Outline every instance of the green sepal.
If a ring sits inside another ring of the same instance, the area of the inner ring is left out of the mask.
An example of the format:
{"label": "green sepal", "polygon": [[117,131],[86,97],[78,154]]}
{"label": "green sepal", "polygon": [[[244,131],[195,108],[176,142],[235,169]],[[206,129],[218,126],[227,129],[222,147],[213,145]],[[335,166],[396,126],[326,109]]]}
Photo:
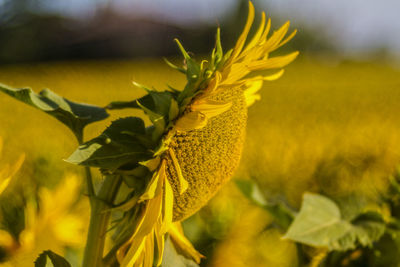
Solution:
{"label": "green sepal", "polygon": [[177,66],[168,60],[169,59],[164,58],[163,59],[166,63],[169,66],[174,69],[179,71],[180,72],[184,74],[186,74],[186,70],[182,68]]}
{"label": "green sepal", "polygon": [[71,266],[66,259],[59,255],[55,253],[50,250],[46,250],[41,253],[35,261],[34,264],[35,267],[44,267],[49,266],[47,263],[47,258],[49,258],[53,266],[54,267],[71,267]]}
{"label": "green sepal", "polygon": [[[151,139],[146,134],[144,123],[140,118],[134,117],[127,117],[115,121],[99,136],[83,144],[66,160],[71,163],[105,169],[113,171],[124,165],[134,165],[141,161],[150,159],[152,156],[151,148],[147,147],[141,140],[146,138]],[[131,134],[126,134],[127,131]]]}
{"label": "green sepal", "polygon": [[211,57],[211,67],[212,71],[214,71],[218,69],[223,58],[223,51],[221,43],[220,34],[220,28],[218,28],[217,31],[216,36],[216,40],[215,47],[212,52]]}
{"label": "green sepal", "polygon": [[83,130],[85,126],[91,123],[106,119],[109,115],[105,109],[97,106],[73,102],[62,97],[47,89],[44,90],[37,94],[30,88],[15,89],[2,84],[0,84],[0,91],[5,93],[29,105],[41,110],[54,117],[68,127],[78,138],[82,138]]}

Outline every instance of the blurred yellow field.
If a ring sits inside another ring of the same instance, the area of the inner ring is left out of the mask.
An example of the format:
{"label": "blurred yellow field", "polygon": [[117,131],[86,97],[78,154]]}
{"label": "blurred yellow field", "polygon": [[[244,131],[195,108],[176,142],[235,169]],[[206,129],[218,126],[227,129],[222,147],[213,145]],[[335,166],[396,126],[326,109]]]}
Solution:
{"label": "blurred yellow field", "polygon": [[[302,191],[315,189],[319,186],[333,186],[332,190],[347,189],[342,187],[364,186],[371,190],[381,185],[380,181],[359,183],[370,176],[387,176],[399,164],[400,150],[400,120],[398,116],[400,109],[400,76],[398,71],[386,65],[366,62],[356,63],[349,62],[333,64],[304,59],[288,67],[283,78],[277,81],[265,83],[261,93],[263,99],[250,108],[247,141],[246,147],[238,177],[255,177],[270,191],[285,190],[294,194],[294,204]],[[102,106],[116,100],[133,100],[145,93],[131,84],[133,80],[161,90],[165,89],[167,84],[179,89],[184,85],[184,76],[172,70],[160,60],[142,61],[73,62],[7,66],[0,69],[0,82],[16,87],[30,87],[37,91],[48,88],[61,95],[79,102],[88,102]],[[57,168],[72,168],[59,160],[66,158],[74,149],[76,145],[72,136],[55,120],[28,106],[18,102],[3,94],[0,98],[0,135],[4,138],[9,155],[13,157],[22,152],[26,152],[30,161],[43,157],[50,157],[46,151],[52,151],[50,161]],[[88,127],[87,139],[96,136],[111,120],[128,115],[141,116],[141,112],[133,110],[112,112],[109,120]],[[340,168],[335,171],[331,170],[336,163]],[[40,136],[47,136],[45,143]],[[340,174],[341,183],[336,183]]]}

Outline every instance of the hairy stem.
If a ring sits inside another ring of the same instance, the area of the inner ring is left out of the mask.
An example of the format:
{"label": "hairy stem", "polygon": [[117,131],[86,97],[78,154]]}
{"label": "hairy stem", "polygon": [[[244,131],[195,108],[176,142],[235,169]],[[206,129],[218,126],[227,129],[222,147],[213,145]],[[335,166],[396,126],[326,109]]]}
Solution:
{"label": "hairy stem", "polygon": [[109,220],[111,212],[110,210],[110,206],[113,202],[116,196],[122,181],[121,176],[107,175],[99,191],[97,196],[91,196],[91,202],[92,204],[88,235],[87,240],[83,262],[83,267],[103,267],[103,261],[104,245],[108,228]]}

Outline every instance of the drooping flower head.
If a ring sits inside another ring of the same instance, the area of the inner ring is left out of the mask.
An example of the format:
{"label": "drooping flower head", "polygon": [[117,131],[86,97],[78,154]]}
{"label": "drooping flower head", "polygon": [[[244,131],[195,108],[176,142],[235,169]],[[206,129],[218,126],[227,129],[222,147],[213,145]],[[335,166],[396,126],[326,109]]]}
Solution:
{"label": "drooping flower head", "polygon": [[[283,45],[293,38],[296,30],[287,36],[289,21],[268,37],[272,22],[262,14],[260,26],[251,40],[246,40],[254,19],[254,7],[250,1],[247,21],[243,31],[233,49],[223,53],[218,30],[216,45],[209,60],[204,60],[199,63],[192,59],[179,42],[177,42],[185,59],[185,64],[182,68],[169,64],[186,75],[188,82],[183,91],[161,92],[147,90],[154,101],[152,109],[145,105],[147,95],[136,102],[149,116],[153,123],[152,136],[159,144],[151,159],[141,163],[153,173],[143,193],[135,203],[137,207],[130,217],[135,226],[129,237],[117,251],[117,258],[122,266],[160,266],[162,258],[165,236],[168,232],[176,247],[187,256],[199,263],[201,256],[184,236],[179,222],[198,211],[232,176],[239,163],[245,136],[247,116],[247,108],[261,97],[256,93],[262,88],[263,82],[275,80],[282,76],[284,67],[297,57],[298,51],[284,56],[270,57],[270,53]],[[275,73],[268,75],[254,75],[254,72],[275,69]]]}

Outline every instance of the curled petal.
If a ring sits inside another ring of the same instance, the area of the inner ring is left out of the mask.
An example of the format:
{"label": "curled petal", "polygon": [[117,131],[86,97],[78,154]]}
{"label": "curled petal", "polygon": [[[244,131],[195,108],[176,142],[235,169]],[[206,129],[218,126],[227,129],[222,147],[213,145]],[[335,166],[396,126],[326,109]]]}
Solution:
{"label": "curled petal", "polygon": [[246,82],[246,84],[245,84],[247,88],[244,92],[246,103],[248,107],[252,105],[256,100],[260,100],[261,96],[258,94],[256,93],[262,88],[263,80],[261,79],[259,80],[257,80]]}
{"label": "curled petal", "polygon": [[182,170],[181,169],[178,161],[175,154],[174,150],[171,147],[169,150],[169,154],[172,160],[175,170],[177,173],[179,179],[180,187],[180,194],[182,194],[186,191],[188,187],[188,183],[184,178],[182,174]]}
{"label": "curled petal", "polygon": [[192,108],[194,111],[198,111],[205,115],[208,119],[219,115],[225,112],[231,108],[232,104],[231,102],[221,103],[221,102],[209,99],[204,99],[201,101],[197,101],[193,104]]}
{"label": "curled petal", "polygon": [[165,162],[163,161],[158,171],[154,172],[153,176],[148,185],[143,195],[139,198],[139,202],[146,201],[144,200],[152,199],[161,192],[163,182],[166,176],[165,171]]}
{"label": "curled petal", "polygon": [[171,239],[176,247],[177,247],[188,256],[192,258],[195,262],[199,264],[202,257],[203,258],[205,257],[195,249],[189,240],[185,237],[181,226],[179,222],[177,222],[172,225],[169,231],[169,232]]}
{"label": "curled petal", "polygon": [[202,113],[198,111],[194,111],[185,114],[180,118],[177,120],[174,126],[177,131],[185,132],[188,131],[193,130],[200,129],[206,126],[207,122],[207,117]]}

